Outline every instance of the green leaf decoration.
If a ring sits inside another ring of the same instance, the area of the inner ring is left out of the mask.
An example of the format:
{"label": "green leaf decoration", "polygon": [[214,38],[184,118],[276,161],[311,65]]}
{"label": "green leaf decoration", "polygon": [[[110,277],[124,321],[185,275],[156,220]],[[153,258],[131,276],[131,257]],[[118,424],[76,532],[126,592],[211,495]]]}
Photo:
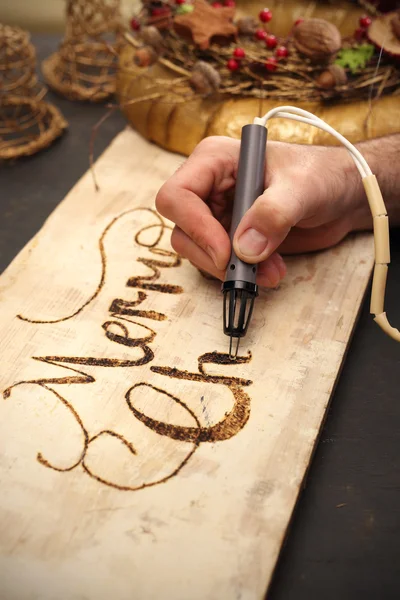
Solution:
{"label": "green leaf decoration", "polygon": [[180,15],[185,14],[191,13],[194,9],[194,6],[189,4],[181,4],[183,5],[179,5],[176,10],[176,14]]}
{"label": "green leaf decoration", "polygon": [[375,49],[373,45],[369,44],[362,44],[351,48],[341,49],[334,63],[350,70],[352,74],[354,74],[363,69],[372,57]]}

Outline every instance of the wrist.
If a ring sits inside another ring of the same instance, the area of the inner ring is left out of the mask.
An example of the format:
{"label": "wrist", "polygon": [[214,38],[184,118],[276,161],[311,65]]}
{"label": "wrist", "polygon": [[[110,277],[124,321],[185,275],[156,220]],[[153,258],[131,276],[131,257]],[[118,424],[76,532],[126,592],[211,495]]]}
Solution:
{"label": "wrist", "polygon": [[361,176],[350,153],[344,148],[337,148],[338,155],[336,163],[340,171],[339,176],[341,180],[341,190],[348,213],[350,225],[352,231],[368,230],[372,229],[373,223],[367,198],[365,192]]}
{"label": "wrist", "polygon": [[382,194],[389,218],[391,227],[400,225],[400,195],[398,187],[399,176],[398,175],[398,159],[400,148],[400,135],[396,134],[391,136],[386,136],[357,144],[357,147],[363,155],[368,163],[372,172],[376,177]]}

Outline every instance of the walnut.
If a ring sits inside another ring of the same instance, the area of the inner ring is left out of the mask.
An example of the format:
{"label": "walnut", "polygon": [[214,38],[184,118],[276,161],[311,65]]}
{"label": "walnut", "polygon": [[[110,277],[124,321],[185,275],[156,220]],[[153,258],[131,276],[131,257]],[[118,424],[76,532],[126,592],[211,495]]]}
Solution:
{"label": "walnut", "polygon": [[347,80],[347,76],[345,70],[339,65],[334,64],[329,66],[326,70],[321,73],[317,80],[317,84],[321,87],[327,89],[331,89],[338,86],[346,84]]}
{"label": "walnut", "polygon": [[341,47],[342,42],[340,33],[336,26],[329,22],[322,19],[310,18],[301,22],[294,28],[293,33],[294,44],[299,52],[307,56],[311,59],[317,61],[327,60],[338,51]]}

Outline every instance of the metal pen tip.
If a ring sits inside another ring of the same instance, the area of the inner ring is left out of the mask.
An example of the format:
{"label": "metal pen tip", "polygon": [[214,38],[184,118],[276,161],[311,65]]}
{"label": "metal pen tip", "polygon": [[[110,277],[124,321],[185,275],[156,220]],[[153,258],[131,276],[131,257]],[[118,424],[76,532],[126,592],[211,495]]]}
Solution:
{"label": "metal pen tip", "polygon": [[[234,338],[232,337],[234,336],[230,336],[229,355],[230,360],[235,361],[237,357],[239,348],[240,341],[240,337]],[[236,343],[235,348],[232,340],[236,339]]]}

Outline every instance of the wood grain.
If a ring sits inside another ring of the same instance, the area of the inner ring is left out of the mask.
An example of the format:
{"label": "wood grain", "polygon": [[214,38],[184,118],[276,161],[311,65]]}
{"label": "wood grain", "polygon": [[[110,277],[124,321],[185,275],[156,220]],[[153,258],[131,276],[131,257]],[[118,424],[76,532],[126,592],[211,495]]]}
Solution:
{"label": "wood grain", "polygon": [[118,136],[96,165],[101,191],[95,193],[91,174],[87,173],[0,278],[0,378],[2,395],[0,410],[0,597],[9,600],[102,599],[260,599],[267,588],[359,309],[372,266],[372,237],[360,234],[330,251],[289,260],[289,275],[279,290],[260,293],[252,324],[237,365],[226,360],[227,340],[222,332],[222,304],[219,284],[203,278],[187,261],[178,259],[169,246],[169,229],[153,211],[155,192],[183,159],[153,146],[128,129]]}

